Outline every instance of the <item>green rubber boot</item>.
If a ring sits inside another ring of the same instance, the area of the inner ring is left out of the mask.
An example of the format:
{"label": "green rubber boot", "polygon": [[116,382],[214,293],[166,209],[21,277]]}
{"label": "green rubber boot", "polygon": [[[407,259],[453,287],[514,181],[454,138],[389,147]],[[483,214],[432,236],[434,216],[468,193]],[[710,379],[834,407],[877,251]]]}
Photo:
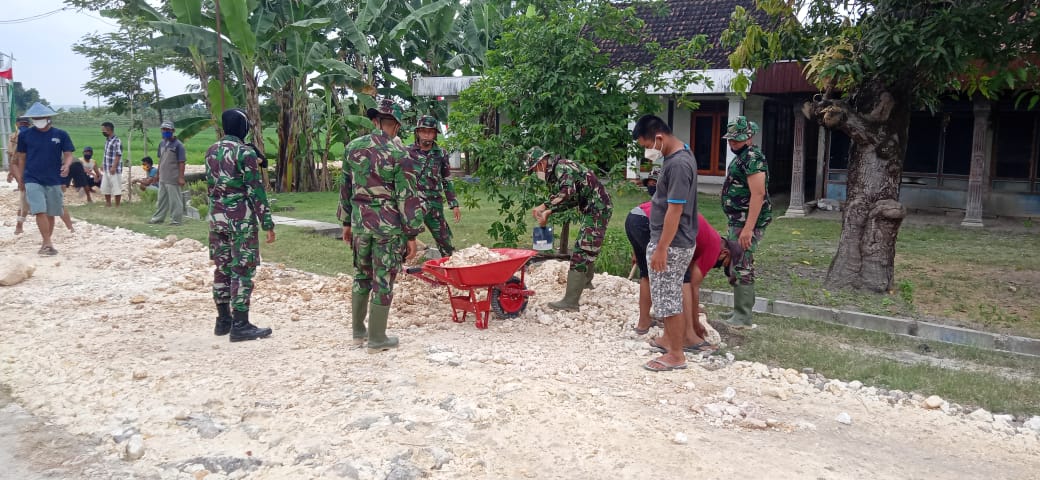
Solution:
{"label": "green rubber boot", "polygon": [[368,312],[369,298],[369,294],[352,293],[352,338],[355,345],[362,345],[368,337],[368,333],[365,324],[365,320]]}
{"label": "green rubber boot", "polygon": [[595,287],[593,283],[592,284],[595,273],[594,265],[590,265],[585,273],[585,280],[584,289],[594,289]]}
{"label": "green rubber boot", "polygon": [[398,347],[398,337],[386,336],[386,331],[390,308],[391,307],[370,303],[369,308],[369,318],[368,322],[369,330],[368,353],[372,354],[377,353]]}
{"label": "green rubber boot", "polygon": [[754,284],[738,284],[734,286],[734,311],[731,318],[724,320],[726,324],[732,327],[739,328],[744,328],[752,326],[752,312],[755,302],[755,297]]}
{"label": "green rubber boot", "polygon": [[574,270],[569,270],[567,278],[567,282],[566,291],[563,299],[555,302],[549,302],[548,306],[556,310],[579,311],[580,307],[579,302],[581,296],[587,279],[586,273]]}

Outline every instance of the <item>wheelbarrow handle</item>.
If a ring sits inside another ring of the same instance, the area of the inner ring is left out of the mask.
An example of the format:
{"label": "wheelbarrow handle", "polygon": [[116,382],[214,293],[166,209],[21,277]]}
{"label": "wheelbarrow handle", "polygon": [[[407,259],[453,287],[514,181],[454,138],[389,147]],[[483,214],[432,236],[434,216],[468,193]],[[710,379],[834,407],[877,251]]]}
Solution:
{"label": "wheelbarrow handle", "polygon": [[408,274],[412,274],[414,275],[419,273],[423,271],[421,266],[417,266],[415,267],[409,267],[404,270]]}

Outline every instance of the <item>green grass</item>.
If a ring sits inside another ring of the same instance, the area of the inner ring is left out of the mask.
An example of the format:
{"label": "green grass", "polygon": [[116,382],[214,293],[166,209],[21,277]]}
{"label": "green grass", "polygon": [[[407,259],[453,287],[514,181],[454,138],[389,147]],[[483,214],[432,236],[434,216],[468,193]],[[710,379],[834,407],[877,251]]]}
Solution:
{"label": "green grass", "polygon": [[[798,369],[809,367],[829,378],[860,381],[867,385],[940,396],[948,401],[968,406],[980,406],[991,411],[1029,415],[1040,414],[1040,361],[1034,358],[936,342],[924,342],[920,340],[807,320],[758,315],[759,328],[748,331],[740,346],[729,350],[739,359]],[[1003,375],[993,372],[1004,371]]]}
{"label": "green grass", "polygon": [[[284,264],[293,268],[326,275],[335,275],[339,273],[351,273],[353,269],[348,247],[341,241],[327,236],[319,235],[308,229],[281,226],[276,229],[276,242],[272,244],[265,244],[261,235],[261,254],[264,261]],[[208,222],[188,219],[181,226],[153,225],[147,223],[154,209],[154,205],[140,202],[125,203],[119,208],[105,208],[102,201],[87,205],[70,207],[70,212],[74,217],[83,219],[91,223],[122,228],[160,238],[173,234],[181,238],[193,238],[205,244],[208,243]]]}

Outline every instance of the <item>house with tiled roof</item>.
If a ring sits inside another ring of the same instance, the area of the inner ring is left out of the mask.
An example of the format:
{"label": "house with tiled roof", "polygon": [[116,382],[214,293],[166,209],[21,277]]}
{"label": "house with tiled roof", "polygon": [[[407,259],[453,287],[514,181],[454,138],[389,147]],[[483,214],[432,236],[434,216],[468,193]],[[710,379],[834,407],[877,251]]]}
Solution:
{"label": "house with tiled roof", "polygon": [[[711,85],[692,85],[684,92],[660,91],[661,107],[658,115],[669,123],[675,135],[690,145],[697,159],[700,189],[710,191],[719,189],[732,154],[721,137],[728,119],[743,114],[763,127],[757,140],[767,157],[770,169],[770,194],[790,197],[788,216],[800,216],[818,204],[837,204],[845,200],[850,141],[843,133],[826,130],[801,114],[801,106],[820,91],[806,81],[800,62],[780,62],[757,72],[747,96],[738,95],[730,85],[736,75],[729,66],[728,51],[719,45],[719,39],[737,5],[754,12],[754,0],[664,0],[665,9],[640,7],[640,16],[646,22],[645,39],[662,45],[704,34],[711,47],[700,57],[709,64],[703,74],[712,80]],[[1040,216],[1040,112],[1015,103],[1013,98],[995,101],[950,97],[939,112],[918,111],[913,114],[899,200],[908,208],[964,215],[965,226],[982,226],[984,216]],[[453,96],[476,77],[456,77],[448,79],[419,78],[413,86],[415,95]],[[646,65],[652,61],[651,55],[642,45],[622,46],[603,43],[599,47],[611,54],[614,64]],[[679,93],[685,93],[700,104],[696,111],[683,108],[674,101]],[[636,175],[636,158],[630,163],[630,175]]]}

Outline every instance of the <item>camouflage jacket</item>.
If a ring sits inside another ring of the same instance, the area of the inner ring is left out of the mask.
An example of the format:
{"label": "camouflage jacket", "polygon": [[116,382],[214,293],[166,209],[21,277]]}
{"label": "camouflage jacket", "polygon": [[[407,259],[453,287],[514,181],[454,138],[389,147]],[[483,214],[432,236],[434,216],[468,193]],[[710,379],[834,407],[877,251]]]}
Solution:
{"label": "camouflage jacket", "polygon": [[205,155],[210,227],[215,230],[239,230],[246,226],[255,227],[258,223],[263,230],[272,230],[274,226],[269,205],[264,188],[255,150],[247,146],[238,137],[227,135],[209,148]]}
{"label": "camouflage jacket", "polygon": [[406,151],[398,147],[399,143],[380,132],[355,139],[346,146],[343,168],[343,181],[340,192],[340,206],[352,229],[362,229],[370,233],[383,236],[404,235],[411,238],[422,232],[422,199],[418,192],[415,174],[410,157]]}
{"label": "camouflage jacket", "polygon": [[741,227],[745,225],[751,197],[748,179],[750,175],[758,173],[766,173],[765,181],[766,191],[762,207],[758,218],[755,227],[762,228],[768,225],[772,220],[771,201],[768,193],[769,175],[765,156],[757,146],[750,146],[742,151],[729,165],[721,193],[722,210],[728,218],[728,224],[732,226]]}
{"label": "camouflage jacket", "polygon": [[446,199],[449,208],[456,208],[458,204],[453,184],[450,178],[450,167],[447,157],[442,149],[436,144],[427,152],[423,152],[418,144],[411,145],[408,150],[411,157],[416,174],[419,192],[427,203],[441,203]]}
{"label": "camouflage jacket", "polygon": [[557,156],[553,156],[548,160],[546,180],[549,185],[557,187],[557,193],[553,194],[545,204],[549,209],[555,212],[561,212],[575,207],[583,214],[593,214],[612,210],[612,202],[606,190],[592,171],[570,160]]}

